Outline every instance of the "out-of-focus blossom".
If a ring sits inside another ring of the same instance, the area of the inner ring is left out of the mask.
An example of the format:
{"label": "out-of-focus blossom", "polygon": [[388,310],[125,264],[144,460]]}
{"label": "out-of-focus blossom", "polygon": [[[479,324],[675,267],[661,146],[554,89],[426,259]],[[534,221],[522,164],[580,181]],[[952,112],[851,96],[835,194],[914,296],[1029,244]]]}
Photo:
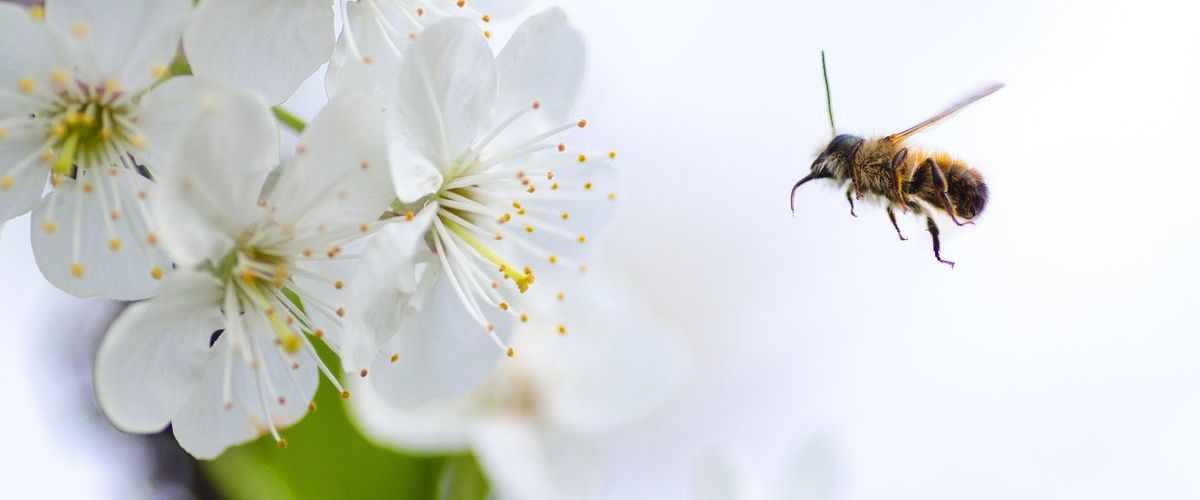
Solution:
{"label": "out-of-focus blossom", "polygon": [[691,364],[674,331],[656,323],[627,299],[629,291],[603,282],[586,297],[564,307],[578,323],[571,333],[562,336],[532,322],[516,329],[514,342],[521,355],[503,365],[482,386],[464,396],[431,402],[412,410],[397,410],[378,389],[358,388],[351,406],[356,421],[369,437],[402,450],[429,453],[473,451],[500,499],[564,499],[588,497],[604,482],[606,466],[597,446],[617,429],[632,423],[671,403],[686,380]]}
{"label": "out-of-focus blossom", "polygon": [[[390,159],[397,200],[392,209],[413,223],[389,225],[365,251],[361,280],[382,291],[364,310],[381,311],[365,319],[383,353],[373,378],[381,394],[402,407],[468,391],[484,379],[505,353],[514,354],[504,341],[513,323],[525,322],[561,301],[586,269],[583,262],[592,238],[606,219],[615,198],[615,152],[592,157],[569,150],[562,140],[565,133],[585,127],[586,120],[568,119],[576,99],[586,57],[579,34],[568,25],[562,11],[552,9],[525,22],[497,58],[475,25],[466,20],[446,20],[427,29],[411,46],[392,97],[396,111],[391,124]],[[565,332],[571,325],[562,323],[550,328]]]}
{"label": "out-of-focus blossom", "polygon": [[335,95],[347,86],[356,86],[366,82],[388,87],[395,81],[404,50],[426,27],[446,18],[460,17],[477,21],[486,37],[490,37],[490,22],[512,16],[524,10],[529,0],[477,0],[469,1],[447,0],[363,0],[349,2],[339,1],[345,21],[331,60],[326,81],[329,95]]}
{"label": "out-of-focus blossom", "polygon": [[[23,8],[0,3],[0,222],[33,210],[32,241],[38,265],[49,281],[76,297],[101,296],[119,299],[138,299],[153,295],[168,263],[158,247],[144,199],[154,186],[149,178],[157,173],[155,153],[170,145],[172,127],[190,113],[161,98],[155,105],[151,86],[166,74],[190,11],[188,0],[131,0],[111,3],[97,0],[53,0],[43,7]],[[48,177],[54,189],[43,198]]]}
{"label": "out-of-focus blossom", "polygon": [[270,103],[280,103],[290,97],[305,80],[330,58],[335,41],[334,9],[332,0],[204,0],[197,6],[195,15],[184,36],[184,48],[194,74],[257,91]]}
{"label": "out-of-focus blossom", "polygon": [[377,219],[391,199],[382,133],[384,119],[378,96],[357,92],[332,101],[300,136],[295,158],[282,167],[264,194],[263,187],[278,160],[278,129],[260,100],[245,93],[205,103],[201,116],[180,131],[184,139],[172,150],[154,201],[163,244],[180,268],[167,279],[160,296],[127,309],[108,331],[97,356],[96,387],[100,407],[116,426],[128,432],[157,432],[170,423],[181,446],[198,458],[212,458],[229,446],[268,433],[285,446],[277,430],[298,421],[310,409],[320,370],[338,387],[337,379],[319,359],[308,335],[325,340],[337,354],[348,355],[361,351],[352,332],[341,329],[353,284],[336,269],[323,268],[349,257],[342,246],[374,230]]}
{"label": "out-of-focus blossom", "polygon": [[761,475],[751,474],[733,464],[728,455],[716,453],[705,454],[696,464],[693,475],[693,495],[696,500],[829,500],[834,499],[832,454],[825,439],[816,438],[811,440],[799,449],[778,481],[768,482],[761,481]]}

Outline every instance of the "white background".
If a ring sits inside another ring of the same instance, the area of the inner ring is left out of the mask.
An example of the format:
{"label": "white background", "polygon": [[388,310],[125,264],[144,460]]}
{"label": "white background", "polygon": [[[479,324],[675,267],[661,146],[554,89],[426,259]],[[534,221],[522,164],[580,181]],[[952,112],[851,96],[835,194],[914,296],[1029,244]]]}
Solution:
{"label": "white background", "polygon": [[[592,141],[600,149],[617,148],[625,171],[624,206],[605,243],[610,259],[641,284],[635,295],[685,334],[697,357],[696,381],[665,413],[637,428],[611,435],[612,479],[605,498],[687,498],[696,457],[715,449],[729,451],[751,481],[768,488],[785,477],[790,456],[812,435],[824,436],[832,450],[838,499],[1195,498],[1200,494],[1200,335],[1196,322],[1200,217],[1192,201],[1199,182],[1200,46],[1195,10],[1181,2],[1094,3],[1090,2],[768,2],[607,0],[564,4],[589,39],[593,57],[584,104]],[[818,50],[828,50],[836,116],[842,132],[884,134],[906,128],[991,80],[1009,86],[913,142],[954,153],[984,173],[994,197],[975,228],[943,224],[943,256],[960,264],[953,271],[935,262],[920,220],[902,220],[909,242],[899,242],[881,209],[862,207],[853,219],[841,193],[809,184],[798,193],[796,217],[788,213],[785,195],[827,137]],[[0,419],[0,473],[6,490],[82,498],[110,493],[101,455],[79,452],[82,446],[44,400],[62,383],[44,367],[40,332],[73,306],[41,281],[28,250],[27,221],[11,222],[0,240],[5,347],[0,350],[0,373],[6,388]]]}

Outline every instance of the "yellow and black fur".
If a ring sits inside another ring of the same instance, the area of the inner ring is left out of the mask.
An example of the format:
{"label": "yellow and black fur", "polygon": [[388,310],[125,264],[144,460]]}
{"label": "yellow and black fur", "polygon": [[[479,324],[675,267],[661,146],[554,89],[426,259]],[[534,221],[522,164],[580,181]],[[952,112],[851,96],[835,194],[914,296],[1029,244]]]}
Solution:
{"label": "yellow and black fur", "polygon": [[796,183],[792,189],[793,207],[796,189],[810,180],[827,178],[846,186],[846,196],[854,216],[854,200],[867,196],[885,202],[888,216],[901,240],[906,240],[896,222],[895,209],[925,216],[927,228],[931,234],[935,259],[952,267],[954,263],[940,257],[939,230],[931,215],[937,211],[945,213],[959,226],[968,224],[982,213],[988,201],[988,189],[981,173],[962,162],[942,152],[932,152],[904,145],[905,139],[1002,87],[995,84],[982,92],[905,131],[884,137],[867,139],[847,134],[837,135],[816,158],[812,165],[810,174]]}

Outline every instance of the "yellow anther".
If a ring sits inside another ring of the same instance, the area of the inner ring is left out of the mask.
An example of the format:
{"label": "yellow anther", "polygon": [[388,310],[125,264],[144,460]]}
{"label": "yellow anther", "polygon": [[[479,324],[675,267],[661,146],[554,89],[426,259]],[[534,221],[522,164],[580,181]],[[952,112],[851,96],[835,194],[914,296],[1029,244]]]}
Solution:
{"label": "yellow anther", "polygon": [[282,449],[286,449],[288,445],[288,443],[286,439],[281,438],[278,443],[279,447]]}
{"label": "yellow anther", "polygon": [[569,213],[565,212],[561,214],[561,219],[566,220],[568,220],[570,216]]}
{"label": "yellow anther", "polygon": [[498,306],[501,310],[507,311],[510,307],[508,303],[504,301],[501,301]]}
{"label": "yellow anther", "polygon": [[548,259],[550,263],[555,263],[557,262],[557,258],[554,254],[550,254]]}
{"label": "yellow anther", "polygon": [[593,182],[589,181],[584,184],[584,188],[585,190],[589,190],[592,189],[593,184],[591,183]]}
{"label": "yellow anther", "polygon": [[497,232],[494,236],[494,239],[498,241],[503,239],[503,235],[501,233]]}
{"label": "yellow anther", "polygon": [[130,145],[137,149],[142,150],[146,148],[146,141],[145,137],[140,135],[136,135],[129,140]]}
{"label": "yellow anther", "polygon": [[560,335],[564,335],[567,333],[567,329],[565,325],[558,325],[557,330]]}
{"label": "yellow anther", "polygon": [[491,38],[492,34],[489,30],[484,30],[483,33],[484,37],[489,39]]}
{"label": "yellow anther", "polygon": [[488,23],[491,20],[489,15],[485,13],[485,14],[482,15],[482,18],[481,18],[484,23]]}
{"label": "yellow anther", "polygon": [[318,339],[322,339],[324,335],[324,334],[323,330],[318,329],[312,332],[313,336],[317,338]]}
{"label": "yellow anther", "polygon": [[30,8],[30,16],[33,20],[38,21],[43,21],[45,17],[45,11],[43,6],[39,5],[36,5]]}
{"label": "yellow anther", "polygon": [[526,210],[523,208],[522,208],[517,211],[518,216],[519,215],[524,215],[526,214]]}
{"label": "yellow anther", "polygon": [[[51,163],[54,159],[54,151],[51,149],[46,149],[41,153],[40,160],[44,163]],[[52,183],[56,181],[56,179],[52,179]],[[57,186],[57,184],[54,185]]]}
{"label": "yellow anther", "polygon": [[348,391],[343,391],[341,394],[341,399],[346,400],[350,399],[351,393]]}
{"label": "yellow anther", "polygon": [[607,197],[609,201],[615,201],[616,197],[615,193],[611,192],[610,192]]}
{"label": "yellow anther", "polygon": [[528,233],[533,233],[534,231],[534,227],[531,225],[526,225],[525,230]]}
{"label": "yellow anther", "polygon": [[73,262],[70,266],[70,274],[76,278],[83,278],[86,272],[84,267],[81,263],[77,262]]}
{"label": "yellow anther", "polygon": [[4,175],[0,180],[0,190],[8,190],[12,188],[14,182],[12,175]]}
{"label": "yellow anther", "polygon": [[151,277],[155,280],[160,280],[163,278],[164,272],[162,268],[158,266],[154,266],[151,271]]}
{"label": "yellow anther", "polygon": [[122,247],[123,243],[120,238],[115,237],[110,240],[108,246],[110,250],[114,252],[119,251]]}
{"label": "yellow anther", "polygon": [[561,292],[558,292],[556,296],[557,300],[562,301],[565,299],[565,293],[560,291]]}
{"label": "yellow anther", "polygon": [[334,282],[335,289],[339,290],[343,289],[344,285],[344,281],[338,280]]}
{"label": "yellow anther", "polygon": [[392,354],[390,358],[390,362],[393,363],[397,362],[399,359],[399,355],[397,354]]}
{"label": "yellow anther", "polygon": [[615,159],[617,155],[617,153],[614,149],[614,151],[610,151],[608,155],[610,159]]}
{"label": "yellow anther", "polygon": [[580,244],[584,244],[586,241],[586,236],[584,235],[580,235],[577,240]]}
{"label": "yellow anther", "polygon": [[581,163],[585,163],[587,160],[587,156],[583,154],[580,154],[578,157],[578,162]]}
{"label": "yellow anther", "polygon": [[558,182],[553,182],[550,188],[552,190],[557,190],[559,186]]}
{"label": "yellow anther", "polygon": [[579,270],[582,274],[583,273],[587,272],[588,269],[586,265],[581,265],[579,266]]}
{"label": "yellow anther", "polygon": [[412,221],[415,216],[415,215],[412,211],[408,211],[407,213],[406,211],[405,217],[406,221]]}
{"label": "yellow anther", "polygon": [[246,283],[251,285],[255,284],[256,280],[256,276],[252,270],[247,268],[242,270],[240,274],[241,279]]}
{"label": "yellow anther", "polygon": [[458,0],[456,4],[458,6],[456,7],[462,8],[464,7],[466,3],[465,0]]}
{"label": "yellow anther", "polygon": [[316,403],[314,402],[310,402],[308,406],[308,411],[311,412],[315,412],[318,408]]}
{"label": "yellow anther", "polygon": [[520,321],[522,322],[526,322],[528,321],[528,317],[527,314],[523,313],[520,316]]}
{"label": "yellow anther", "polygon": [[95,188],[95,184],[94,184],[90,182],[86,182],[81,185],[82,189],[85,194],[89,194],[93,192]]}
{"label": "yellow anther", "polygon": [[147,244],[151,246],[156,246],[158,242],[157,235],[152,232],[146,235],[146,240]]}
{"label": "yellow anther", "polygon": [[499,223],[505,223],[511,220],[511,214],[510,214],[506,212],[499,218]]}
{"label": "yellow anther", "polygon": [[360,378],[365,378],[369,373],[368,369],[364,369],[366,368],[362,369],[359,371]]}
{"label": "yellow anther", "polygon": [[508,347],[507,352],[507,357],[511,358],[515,356],[515,352],[514,348],[510,347]]}
{"label": "yellow anther", "polygon": [[21,77],[18,82],[18,87],[21,92],[26,94],[30,93],[35,90],[36,86],[35,82],[32,78],[26,77]]}
{"label": "yellow anther", "polygon": [[300,336],[295,334],[290,334],[289,336],[285,337],[282,344],[285,351],[289,353],[293,353],[298,352],[302,345],[302,340]]}
{"label": "yellow anther", "polygon": [[77,21],[71,25],[71,31],[72,35],[78,38],[82,38],[88,34],[90,30],[90,26],[86,22],[82,21]]}
{"label": "yellow anther", "polygon": [[164,64],[156,62],[156,63],[151,64],[150,70],[152,75],[156,78],[162,78],[166,73],[167,68]]}
{"label": "yellow anther", "polygon": [[57,229],[57,225],[55,221],[47,219],[43,222],[42,227],[45,233],[49,235],[55,233]]}
{"label": "yellow anther", "polygon": [[61,68],[57,68],[52,71],[50,77],[51,83],[56,87],[62,87],[66,85],[68,81],[69,76],[66,70]]}
{"label": "yellow anther", "polygon": [[65,116],[65,120],[67,125],[75,125],[79,123],[82,119],[83,115],[80,113],[74,111],[70,111]]}
{"label": "yellow anther", "polygon": [[586,119],[581,119],[577,124],[578,128],[583,128],[587,126],[588,122]]}
{"label": "yellow anther", "polygon": [[6,139],[7,135],[7,130],[6,128],[0,127],[0,140]]}

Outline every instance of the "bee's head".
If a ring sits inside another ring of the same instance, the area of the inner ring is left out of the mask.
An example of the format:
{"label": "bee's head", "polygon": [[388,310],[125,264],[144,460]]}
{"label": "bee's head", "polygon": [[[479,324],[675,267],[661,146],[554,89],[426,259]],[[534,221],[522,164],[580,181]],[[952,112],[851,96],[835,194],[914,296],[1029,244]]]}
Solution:
{"label": "bee's head", "polygon": [[843,179],[849,176],[851,161],[857,150],[865,140],[849,134],[842,134],[835,137],[817,156],[812,165],[812,178],[823,178],[832,177],[838,179]]}
{"label": "bee's head", "polygon": [[826,178],[845,179],[849,177],[852,160],[864,140],[859,137],[847,134],[842,134],[835,137],[818,155],[812,165],[810,174],[797,182],[792,189],[792,209],[794,213],[794,198],[796,190],[802,185],[810,180]]}

